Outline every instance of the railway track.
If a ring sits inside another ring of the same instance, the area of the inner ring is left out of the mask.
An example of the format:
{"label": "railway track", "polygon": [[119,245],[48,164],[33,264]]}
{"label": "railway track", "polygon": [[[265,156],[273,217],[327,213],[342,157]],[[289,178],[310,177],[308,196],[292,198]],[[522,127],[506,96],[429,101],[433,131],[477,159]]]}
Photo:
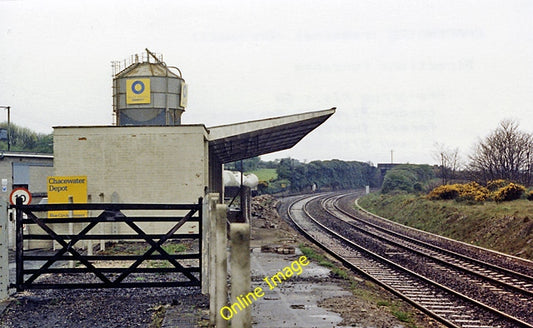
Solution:
{"label": "railway track", "polygon": [[[492,327],[533,327],[533,279],[529,273],[527,262],[523,271],[520,266],[510,268],[462,254],[463,252],[440,247],[413,237],[413,232],[405,233],[390,227],[390,223],[378,224],[363,218],[354,211],[352,206],[341,205],[347,196],[339,194],[322,194],[291,199],[287,209],[287,215],[301,232],[352,269],[357,270],[449,327],[477,328]],[[463,244],[457,243],[456,249],[467,247]]]}

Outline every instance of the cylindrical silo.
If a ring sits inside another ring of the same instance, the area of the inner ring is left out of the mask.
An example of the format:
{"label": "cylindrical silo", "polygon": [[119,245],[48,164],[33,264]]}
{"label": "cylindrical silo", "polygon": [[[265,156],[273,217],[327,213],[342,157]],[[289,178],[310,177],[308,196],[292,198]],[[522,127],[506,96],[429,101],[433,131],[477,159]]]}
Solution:
{"label": "cylindrical silo", "polygon": [[[147,49],[147,57],[139,62],[138,58],[126,68],[114,75],[113,80],[113,105],[116,118],[116,124],[120,126],[131,125],[181,125],[181,116],[185,109],[187,102],[187,86],[178,69],[169,67]],[[149,57],[153,58],[151,63]]]}

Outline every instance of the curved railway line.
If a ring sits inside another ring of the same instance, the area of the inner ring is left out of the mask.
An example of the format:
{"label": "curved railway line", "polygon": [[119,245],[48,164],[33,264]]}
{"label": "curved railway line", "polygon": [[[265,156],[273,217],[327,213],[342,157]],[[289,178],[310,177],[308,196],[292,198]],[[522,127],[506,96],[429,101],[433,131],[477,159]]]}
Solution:
{"label": "curved railway line", "polygon": [[533,263],[529,261],[458,242],[397,224],[355,208],[355,200],[361,193],[333,193],[295,197],[288,199],[284,202],[287,216],[305,236],[337,258],[352,270],[356,270],[449,327],[475,328],[498,327],[533,327]]}

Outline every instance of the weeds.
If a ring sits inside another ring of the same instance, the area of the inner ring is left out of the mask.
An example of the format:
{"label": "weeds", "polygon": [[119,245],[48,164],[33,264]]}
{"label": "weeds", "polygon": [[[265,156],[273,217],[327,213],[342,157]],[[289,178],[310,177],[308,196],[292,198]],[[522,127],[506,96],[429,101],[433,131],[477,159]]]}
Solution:
{"label": "weeds", "polygon": [[[412,318],[412,314],[403,310],[399,309],[399,304],[386,300],[380,299],[376,291],[378,287],[370,281],[366,280],[363,281],[357,280],[346,271],[338,267],[333,263],[326,259],[323,255],[318,253],[310,247],[300,244],[299,247],[302,252],[307,258],[316,262],[320,265],[331,269],[333,275],[349,282],[351,291],[354,296],[369,302],[377,304],[380,307],[385,307],[389,309],[390,313],[400,321],[406,323],[411,328],[415,328],[417,327]],[[364,286],[360,286],[361,282]]]}
{"label": "weeds", "polygon": [[393,310],[392,313],[396,318],[402,322],[411,322],[411,317],[409,313],[399,310]]}
{"label": "weeds", "polygon": [[149,328],[160,328],[163,322],[165,316],[166,310],[166,306],[162,305],[158,305],[151,309],[155,312],[152,315],[152,320],[150,324],[149,323]]}

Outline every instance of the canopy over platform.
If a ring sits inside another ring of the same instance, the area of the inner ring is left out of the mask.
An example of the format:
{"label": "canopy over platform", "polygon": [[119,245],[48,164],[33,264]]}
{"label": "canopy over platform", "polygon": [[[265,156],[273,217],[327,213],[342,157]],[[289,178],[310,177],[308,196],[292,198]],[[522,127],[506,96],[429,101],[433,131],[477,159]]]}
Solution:
{"label": "canopy over platform", "polygon": [[259,120],[226,125],[213,127],[208,128],[209,134],[209,145],[210,153],[215,155],[222,163],[226,163],[270,153],[291,148],[310,132],[320,125],[335,113],[336,107],[331,109]]}

